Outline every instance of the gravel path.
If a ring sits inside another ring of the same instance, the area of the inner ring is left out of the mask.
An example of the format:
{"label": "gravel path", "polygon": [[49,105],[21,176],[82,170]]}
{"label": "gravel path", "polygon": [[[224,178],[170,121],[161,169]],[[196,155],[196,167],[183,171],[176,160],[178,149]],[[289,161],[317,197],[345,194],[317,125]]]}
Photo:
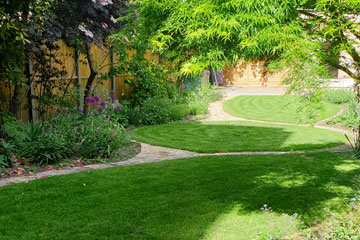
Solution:
{"label": "gravel path", "polygon": [[[119,166],[124,166],[156,162],[167,160],[205,156],[245,155],[250,155],[289,154],[298,154],[329,151],[332,152],[342,152],[350,150],[350,146],[346,145],[340,146],[334,148],[309,151],[277,152],[252,152],[224,153],[202,154],[176,149],[168,148],[141,143],[141,152],[136,156],[128,160],[114,163],[89,165],[82,167],[64,167],[60,170],[53,170],[36,173],[31,176],[20,176],[9,178],[0,179],[0,186],[4,186],[17,183],[27,182],[38,179],[61,175],[69,174],[98,169],[102,169]],[[287,91],[282,88],[251,88],[229,87],[225,89],[223,100],[212,103],[209,107],[210,115],[205,121],[241,120],[247,120],[247,119],[232,116],[224,112],[222,108],[222,102],[234,97],[241,95],[282,95]],[[315,127],[323,128],[335,131],[339,131],[344,133],[345,130],[334,129],[324,125],[327,119],[315,124]],[[249,120],[248,121],[269,123],[269,122],[253,120]],[[281,123],[273,122],[277,124],[288,124],[286,123]],[[289,124],[290,125],[296,125],[294,124]]]}

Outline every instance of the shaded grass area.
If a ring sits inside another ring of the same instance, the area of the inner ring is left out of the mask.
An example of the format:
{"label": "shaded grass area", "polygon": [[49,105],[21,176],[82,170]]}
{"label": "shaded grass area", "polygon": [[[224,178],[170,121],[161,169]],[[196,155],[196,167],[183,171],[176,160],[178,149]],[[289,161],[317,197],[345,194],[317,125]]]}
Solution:
{"label": "shaded grass area", "polygon": [[244,121],[225,121],[219,122],[206,121],[202,122],[180,122],[168,124],[144,127],[135,130],[131,132],[132,138],[138,141],[161,146],[186,150],[204,153],[227,152],[258,151],[287,151],[317,149],[331,147],[343,144],[347,141],[344,136],[338,133],[318,128],[287,125],[259,123]]}
{"label": "shaded grass area", "polygon": [[[330,213],[342,210],[347,203],[341,200],[345,196],[353,196],[352,181],[354,176],[360,174],[359,163],[343,154],[318,153],[303,155],[229,156],[184,159],[148,164],[114,168],[55,177],[0,188],[0,239],[138,239],[182,239],[186,240],[201,239],[213,240],[224,239],[252,239],[258,234],[276,230],[292,232],[293,227],[281,217],[282,213],[292,214],[297,213],[302,215],[305,223],[309,224],[322,219]],[[268,215],[258,209],[265,204],[273,208],[273,214]]]}
{"label": "shaded grass area", "polygon": [[279,96],[239,96],[226,101],[223,104],[224,111],[232,115],[248,119],[268,121],[278,122],[299,123],[311,123],[319,121],[335,115],[340,109],[338,105],[329,103],[325,101],[322,104],[323,108],[315,119],[310,119],[306,117],[305,109],[301,103],[300,97],[291,95],[283,95]]}

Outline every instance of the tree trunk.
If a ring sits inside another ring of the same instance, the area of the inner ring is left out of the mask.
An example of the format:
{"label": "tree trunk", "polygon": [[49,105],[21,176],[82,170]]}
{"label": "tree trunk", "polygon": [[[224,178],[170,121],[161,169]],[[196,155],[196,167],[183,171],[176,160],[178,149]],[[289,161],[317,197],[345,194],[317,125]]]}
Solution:
{"label": "tree trunk", "polygon": [[85,43],[86,52],[86,56],[88,61],[90,71],[90,75],[87,81],[84,94],[84,114],[87,115],[89,110],[89,106],[87,102],[85,100],[91,95],[92,91],[92,86],[96,77],[98,73],[98,71],[96,70],[93,57],[91,53],[91,44],[89,43]]}
{"label": "tree trunk", "polygon": [[14,89],[10,104],[10,112],[16,117],[18,116],[19,112],[21,109],[21,95],[22,89],[21,84],[16,84]]}

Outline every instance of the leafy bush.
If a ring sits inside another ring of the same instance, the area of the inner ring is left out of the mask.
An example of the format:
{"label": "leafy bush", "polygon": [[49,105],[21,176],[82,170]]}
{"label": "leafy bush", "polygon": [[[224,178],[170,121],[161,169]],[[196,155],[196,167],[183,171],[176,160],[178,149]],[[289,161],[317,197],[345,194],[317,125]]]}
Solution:
{"label": "leafy bush", "polygon": [[16,145],[20,145],[25,139],[27,135],[27,130],[26,125],[24,125],[22,121],[17,120],[14,116],[8,115],[9,116],[4,116],[3,119],[2,131],[5,135],[5,138],[9,138]]}
{"label": "leafy bush", "polygon": [[5,141],[0,141],[0,169],[5,168],[3,167],[8,167],[12,166],[13,162],[12,161],[12,155],[14,154],[15,150],[15,146],[12,144]]}
{"label": "leafy bush", "polygon": [[340,115],[335,118],[328,121],[326,122],[331,125],[339,123],[347,127],[358,129],[360,122],[360,117],[359,113],[360,109],[359,104],[353,99],[352,101],[347,104],[347,109],[345,113]]}
{"label": "leafy bush", "polygon": [[87,159],[92,159],[101,157],[108,158],[112,157],[115,152],[119,150],[122,146],[127,144],[130,142],[129,138],[127,134],[120,124],[109,120],[100,115],[96,116],[92,116],[87,118],[79,125],[75,126],[72,132],[72,136],[70,138],[74,145],[73,152],[78,156]]}
{"label": "leafy bush", "polygon": [[56,132],[52,127],[48,128],[37,123],[33,124],[31,123],[26,125],[27,127],[27,135],[24,141],[20,146],[21,147],[20,154],[29,158],[31,158],[31,162],[35,164],[41,165],[54,164],[59,162],[68,156],[70,151],[70,147],[63,136]]}
{"label": "leafy bush", "polygon": [[344,90],[340,89],[336,90],[332,89],[330,89],[326,91],[325,90],[324,97],[328,102],[335,104],[343,104],[352,102],[355,98],[355,93],[349,90]]}
{"label": "leafy bush", "polygon": [[[101,157],[110,158],[124,145],[130,142],[127,134],[123,128],[117,121],[111,120],[112,116],[107,114],[118,111],[110,105],[101,104],[103,109],[94,109],[87,118],[81,113],[75,110],[69,111],[66,113],[57,113],[55,117],[46,122],[25,124],[11,117],[5,119],[2,129],[9,141],[15,145],[18,150],[17,154],[30,159],[32,163],[41,165],[58,163],[65,158],[74,156],[90,159]],[[107,105],[109,109],[105,111]]]}
{"label": "leafy bush", "polygon": [[188,105],[189,110],[189,114],[194,115],[202,115],[208,113],[208,107],[211,102],[221,99],[221,95],[222,95],[221,91],[214,89],[209,85],[205,86],[202,86],[194,90],[190,91],[183,91],[182,94],[183,101],[187,103]]}
{"label": "leafy bush", "polygon": [[206,99],[197,99],[192,101],[188,103],[189,113],[192,115],[202,115],[208,113],[208,111],[209,101]]}
{"label": "leafy bush", "polygon": [[181,120],[187,114],[187,110],[185,104],[178,104],[173,101],[169,99],[163,98],[147,98],[141,106],[133,108],[130,114],[130,123],[134,125],[151,125],[165,123],[172,121]]}

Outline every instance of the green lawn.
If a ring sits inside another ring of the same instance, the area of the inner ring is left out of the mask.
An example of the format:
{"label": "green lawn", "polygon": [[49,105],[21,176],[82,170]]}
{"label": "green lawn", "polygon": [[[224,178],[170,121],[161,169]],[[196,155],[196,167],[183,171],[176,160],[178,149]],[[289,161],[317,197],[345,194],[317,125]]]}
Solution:
{"label": "green lawn", "polygon": [[[92,171],[48,178],[0,188],[0,240],[15,239],[64,239],[68,240],[111,239],[180,239],[185,240],[202,239],[211,240],[228,239],[251,239],[258,234],[273,231],[294,232],[294,226],[280,214],[301,214],[303,221],[308,224],[324,219],[329,211],[341,211],[349,204],[341,198],[355,195],[352,185],[353,176],[360,174],[359,163],[343,154],[318,153],[303,155],[229,156],[192,158]],[[273,208],[273,214],[266,214],[258,209],[265,204]]]}
{"label": "green lawn", "polygon": [[256,123],[245,121],[239,121],[207,122],[180,122],[161,125],[142,127],[131,132],[132,138],[138,141],[161,146],[186,150],[205,153],[226,152],[259,151],[281,151],[304,150],[325,148],[343,144],[347,141],[342,134],[326,130],[309,127],[275,124]]}
{"label": "green lawn", "polygon": [[306,115],[303,110],[302,104],[300,102],[300,97],[289,95],[283,95],[281,96],[239,96],[226,101],[223,104],[224,111],[232,115],[248,119],[277,122],[300,123],[309,123],[316,122],[334,115],[340,110],[339,105],[331,104],[327,102],[323,102],[322,105],[324,106],[323,110],[319,112],[319,116],[315,119],[309,119],[305,117]]}

